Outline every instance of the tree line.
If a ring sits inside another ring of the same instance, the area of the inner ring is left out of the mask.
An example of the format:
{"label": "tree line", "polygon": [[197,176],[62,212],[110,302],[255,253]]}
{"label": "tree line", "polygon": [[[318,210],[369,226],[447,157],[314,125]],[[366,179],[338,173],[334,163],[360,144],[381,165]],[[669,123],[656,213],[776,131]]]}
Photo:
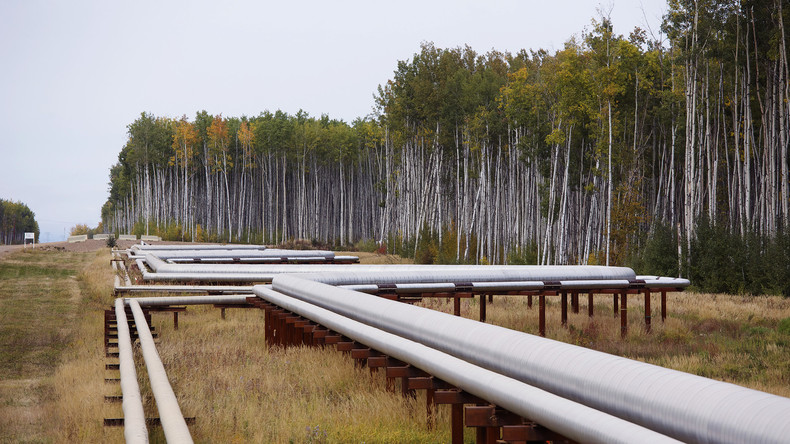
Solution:
{"label": "tree line", "polygon": [[[654,34],[636,27],[628,36],[615,35],[610,18],[599,16],[589,29],[552,54],[545,50],[477,53],[471,48],[438,48],[426,42],[410,60],[398,61],[393,77],[377,89],[375,115],[348,123],[323,116],[264,112],[254,117],[225,117],[201,111],[192,119],[159,117],[144,113],[128,127],[129,138],[111,171],[110,196],[102,211],[104,226],[113,231],[156,232],[168,238],[276,243],[300,237],[340,247],[364,241],[426,261],[489,263],[567,263],[639,264],[647,270],[671,268],[663,274],[694,276],[698,269],[700,226],[769,246],[787,232],[790,200],[787,145],[790,141],[790,87],[784,19],[787,1],[671,0],[661,29]],[[656,250],[666,252],[660,261],[651,259]]]}
{"label": "tree line", "polygon": [[10,200],[0,199],[0,244],[8,245],[24,243],[24,236],[26,232],[31,232],[35,233],[35,239],[38,240],[39,234],[39,226],[35,219],[35,215],[28,206],[20,202],[15,202]]}

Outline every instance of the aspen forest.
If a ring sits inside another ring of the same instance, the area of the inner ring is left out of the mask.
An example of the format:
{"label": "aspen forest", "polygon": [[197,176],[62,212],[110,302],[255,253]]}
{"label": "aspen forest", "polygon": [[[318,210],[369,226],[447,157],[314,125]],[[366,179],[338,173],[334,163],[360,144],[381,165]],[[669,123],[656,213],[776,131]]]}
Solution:
{"label": "aspen forest", "polygon": [[603,15],[554,53],[541,49],[479,53],[470,47],[442,48],[424,42],[410,60],[397,61],[392,78],[383,80],[374,97],[375,113],[349,123],[323,116],[265,111],[256,116],[226,116],[200,111],[193,117],[174,118],[143,113],[128,126],[128,140],[111,171],[109,197],[101,212],[104,229],[115,233],[160,234],[164,239],[278,244],[301,238],[332,248],[367,248],[410,256],[423,263],[558,264],[632,265],[638,273],[688,277],[701,290],[790,294],[790,190],[788,160],[790,137],[790,70],[784,17],[790,1],[670,0],[661,29],[614,34],[611,20]]}

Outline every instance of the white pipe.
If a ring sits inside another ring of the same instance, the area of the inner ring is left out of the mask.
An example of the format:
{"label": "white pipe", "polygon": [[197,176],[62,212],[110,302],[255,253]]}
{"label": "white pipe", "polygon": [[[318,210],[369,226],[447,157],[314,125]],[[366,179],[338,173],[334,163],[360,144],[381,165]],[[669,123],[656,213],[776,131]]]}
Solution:
{"label": "white pipe", "polygon": [[131,286],[132,284],[128,271],[126,267],[125,262],[121,261],[119,265],[119,267],[122,273],[125,285],[127,286]]}
{"label": "white pipe", "polygon": [[129,248],[135,250],[183,250],[187,249],[194,250],[265,250],[268,248],[262,245],[240,244],[207,244],[203,245],[187,244],[176,245],[148,244],[136,244]]}
{"label": "white pipe", "polygon": [[211,295],[209,296],[193,296],[171,297],[150,297],[126,298],[127,306],[133,300],[137,302],[140,306],[156,306],[179,305],[224,304],[246,304],[248,295],[229,295],[219,296]]}
{"label": "white pipe", "polygon": [[302,250],[268,249],[264,250],[242,249],[204,250],[181,249],[181,250],[170,249],[166,250],[151,249],[147,249],[130,253],[129,256],[134,258],[141,257],[148,255],[153,255],[163,260],[174,259],[206,259],[204,260],[243,258],[249,259],[256,258],[262,259],[267,258],[273,258],[277,259],[286,258],[322,258],[326,260],[333,260],[335,256],[334,252],[326,250]]}
{"label": "white pipe", "polygon": [[[265,264],[269,263],[273,264],[282,263],[283,261],[299,263],[325,263],[329,261],[325,258],[321,257],[278,257],[235,257],[202,258],[199,263],[210,263],[214,264],[227,263],[258,264]],[[198,263],[194,258],[170,258],[165,261],[172,264],[189,264]]]}
{"label": "white pipe", "polygon": [[156,349],[151,333],[140,304],[132,298],[128,303],[132,310],[134,317],[142,352],[148,372],[151,388],[155,398],[160,419],[167,443],[193,443],[192,438],[174,393],[168,379],[163,365]]}
{"label": "white pipe", "polygon": [[[145,281],[168,281],[249,282],[270,283],[275,276],[287,273],[304,273],[304,277],[311,280],[372,293],[379,284],[395,284],[397,288],[404,288],[397,293],[406,293],[410,285],[416,293],[420,284],[448,286],[454,282],[471,282],[475,291],[515,291],[538,290],[545,288],[545,282],[536,279],[557,282],[558,289],[572,290],[629,288],[637,277],[630,268],[621,267],[573,266],[472,266],[376,265],[267,265],[260,268],[258,272],[238,273],[223,271],[212,266],[225,266],[229,269],[242,269],[252,266],[239,264],[199,264],[183,265],[178,270],[164,269],[168,264],[155,257],[148,256],[147,260],[136,259]],[[662,277],[645,281],[645,288],[683,288],[689,285],[688,279]],[[186,272],[190,267],[201,267],[202,272]],[[149,272],[144,264],[149,264],[156,272]]]}
{"label": "white pipe", "polygon": [[671,277],[647,276],[637,276],[636,279],[645,281],[645,287],[654,288],[682,288],[686,287],[690,285],[690,281],[687,279]]}
{"label": "white pipe", "polygon": [[[785,442],[790,434],[790,399],[777,396],[568,344],[407,304],[400,303],[307,280],[300,275],[281,275],[274,278],[273,289],[391,333],[407,338],[510,377],[684,441],[699,442]],[[258,286],[253,291],[260,296],[266,287]]]}
{"label": "white pipe", "polygon": [[114,273],[114,287],[116,288],[120,286],[121,286],[120,277],[118,274],[120,270],[117,264],[117,261],[112,261],[112,265]]}
{"label": "white pipe", "polygon": [[[304,265],[282,264],[168,264],[155,255],[146,254],[145,262],[156,273],[254,274],[268,276],[285,273],[317,273],[309,279],[337,285],[368,283],[385,283],[402,276],[409,276],[409,282],[431,282],[483,280],[490,281],[522,280],[540,281],[616,279],[635,279],[635,274],[632,269],[624,267],[584,266],[563,265],[559,266],[478,265],[386,265],[308,264]],[[481,276],[476,280],[471,276]]]}
{"label": "white pipe", "polygon": [[598,411],[472,364],[421,344],[380,330],[316,306],[263,287],[257,287],[256,292],[261,298],[316,322],[330,329],[388,355],[413,365],[453,385],[544,426],[578,442],[603,443],[642,443],[677,442],[670,438],[602,412]]}
{"label": "white pipe", "polygon": [[217,264],[169,264],[153,255],[146,255],[145,263],[155,272],[148,272],[138,259],[138,264],[146,280],[184,280],[260,282],[270,282],[273,277],[280,274],[309,273],[309,279],[336,285],[400,283],[470,282],[525,281],[595,280],[631,280],[636,277],[632,269],[624,267],[579,266],[486,266],[464,265],[279,265]]}
{"label": "white pipe", "polygon": [[122,396],[122,406],[124,418],[124,438],[127,443],[148,443],[148,432],[145,421],[145,417],[135,366],[130,333],[124,307],[124,301],[118,297],[115,301],[115,309],[118,338],[120,381]]}
{"label": "white pipe", "polygon": [[203,293],[207,292],[216,293],[252,293],[252,286],[243,286],[229,285],[223,286],[201,285],[134,285],[130,286],[119,286],[114,289],[119,293],[144,292],[184,293]]}

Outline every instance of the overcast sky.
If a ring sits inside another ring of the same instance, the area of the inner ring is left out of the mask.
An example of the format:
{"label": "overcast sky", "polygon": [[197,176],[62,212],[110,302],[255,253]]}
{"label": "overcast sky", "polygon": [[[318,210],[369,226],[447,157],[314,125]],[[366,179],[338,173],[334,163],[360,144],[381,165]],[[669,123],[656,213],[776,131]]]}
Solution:
{"label": "overcast sky", "polygon": [[371,114],[376,87],[391,78],[398,60],[410,59],[424,40],[443,48],[469,45],[480,54],[493,49],[515,53],[521,48],[559,50],[569,38],[589,28],[599,9],[610,10],[616,33],[626,35],[636,26],[657,31],[667,3],[663,0],[419,1],[185,1],[67,1],[1,0],[0,5],[0,198],[24,202],[34,211],[41,230],[41,242],[63,240],[69,229],[80,222],[95,227],[107,197],[109,170],[127,139],[126,127],[144,111],[160,116],[193,118],[199,109],[226,116],[256,115],[265,110],[283,110],[292,114],[301,109],[316,117],[322,114],[348,121]]}

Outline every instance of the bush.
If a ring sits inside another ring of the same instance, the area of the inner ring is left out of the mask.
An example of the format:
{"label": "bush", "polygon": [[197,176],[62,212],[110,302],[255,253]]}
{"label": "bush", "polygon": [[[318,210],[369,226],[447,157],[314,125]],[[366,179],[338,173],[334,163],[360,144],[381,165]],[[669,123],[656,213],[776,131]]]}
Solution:
{"label": "bush", "polygon": [[436,236],[432,233],[427,224],[424,224],[422,230],[421,228],[420,237],[415,252],[414,262],[418,264],[433,264],[436,259],[438,252],[438,236]]}
{"label": "bush", "polygon": [[528,245],[523,247],[519,247],[509,252],[507,258],[507,263],[511,265],[538,265],[537,248],[537,244],[533,242]]}
{"label": "bush", "polygon": [[378,246],[377,242],[373,238],[369,239],[361,239],[355,243],[354,248],[356,251],[369,252],[374,252],[377,250]]}

